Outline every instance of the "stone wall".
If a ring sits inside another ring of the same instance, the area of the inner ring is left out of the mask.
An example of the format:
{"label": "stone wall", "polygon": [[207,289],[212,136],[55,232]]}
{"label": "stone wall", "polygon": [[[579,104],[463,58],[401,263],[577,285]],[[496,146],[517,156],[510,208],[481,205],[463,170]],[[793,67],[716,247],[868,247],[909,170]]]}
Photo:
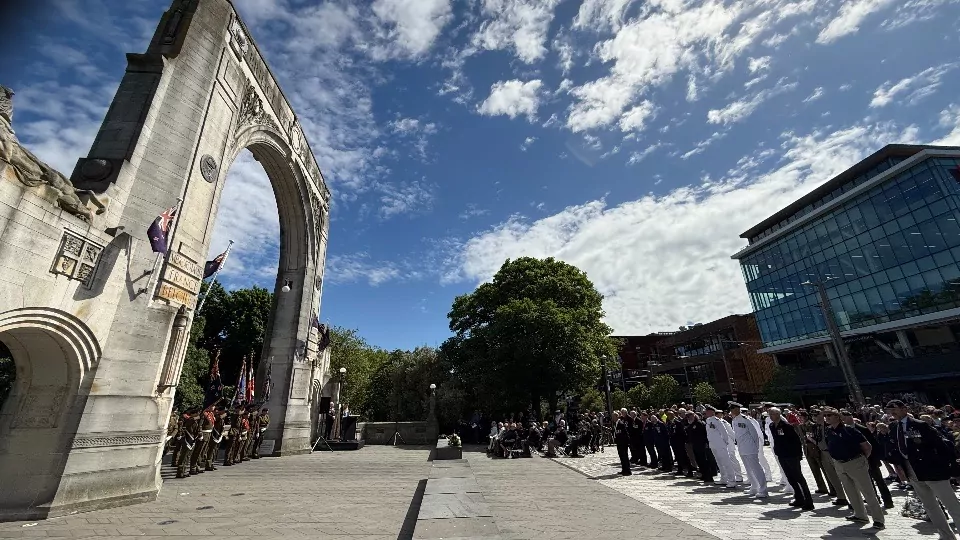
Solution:
{"label": "stone wall", "polygon": [[421,445],[435,444],[438,436],[435,428],[431,428],[427,421],[419,421],[415,422],[366,422],[358,424],[358,438],[364,441],[366,445],[385,445],[393,443],[393,436],[398,430],[403,441],[398,441],[398,444]]}

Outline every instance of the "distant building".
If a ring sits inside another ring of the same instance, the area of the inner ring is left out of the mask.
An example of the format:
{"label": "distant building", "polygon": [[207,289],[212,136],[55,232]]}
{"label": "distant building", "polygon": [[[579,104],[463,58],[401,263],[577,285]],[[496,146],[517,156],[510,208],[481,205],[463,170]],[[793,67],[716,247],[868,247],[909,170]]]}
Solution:
{"label": "distant building", "polygon": [[813,284],[820,282],[825,286],[829,301],[865,395],[879,401],[904,392],[917,393],[920,399],[936,401],[960,398],[960,264],[960,147],[888,145],[742,234],[750,244],[737,254],[765,347],[760,352],[773,354],[781,365],[797,368],[796,387],[807,401],[846,398],[848,394],[843,374],[838,366]]}
{"label": "distant building", "polygon": [[650,377],[663,374],[672,376],[680,383],[684,396],[690,396],[690,389],[700,382],[708,382],[714,386],[721,398],[721,403],[734,398],[748,401],[759,395],[770,377],[774,366],[774,357],[756,352],[763,345],[753,315],[731,315],[715,321],[690,327],[677,332],[668,332],[638,336],[615,336],[621,339],[620,355],[625,388],[639,382],[648,383]]}

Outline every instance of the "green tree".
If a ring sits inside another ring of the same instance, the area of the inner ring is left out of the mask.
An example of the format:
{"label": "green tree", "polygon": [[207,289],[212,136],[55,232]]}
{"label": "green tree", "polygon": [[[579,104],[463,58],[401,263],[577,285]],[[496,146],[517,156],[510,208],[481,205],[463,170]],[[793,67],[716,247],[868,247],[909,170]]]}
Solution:
{"label": "green tree", "polygon": [[179,382],[174,399],[175,407],[182,411],[191,407],[202,406],[204,397],[204,389],[209,380],[210,357],[206,349],[198,347],[198,341],[204,332],[205,318],[199,315],[193,322]]}
{"label": "green tree", "polygon": [[649,391],[649,401],[651,406],[658,407],[667,407],[676,402],[680,397],[681,392],[679,384],[674,377],[667,375],[660,375],[652,377]]}
{"label": "green tree", "polygon": [[256,287],[237,289],[227,293],[218,282],[210,286],[204,284],[204,290],[210,290],[202,312],[197,317],[203,316],[205,322],[203,333],[198,340],[198,346],[210,353],[217,349],[221,350],[220,368],[224,383],[228,386],[237,380],[244,356],[253,359],[255,369],[260,359],[269,318],[274,306],[273,294],[264,288]]}
{"label": "green tree", "polygon": [[630,405],[643,409],[650,407],[650,399],[649,388],[645,385],[641,383],[634,386],[628,390],[627,395]]}
{"label": "green tree", "polygon": [[547,399],[555,410],[558,391],[579,391],[596,380],[602,355],[615,356],[616,346],[608,337],[612,329],[603,323],[602,297],[584,273],[575,267],[552,258],[542,259],[524,257],[512,261],[508,259],[489,283],[482,284],[473,292],[456,298],[449,314],[450,328],[455,335],[446,341],[441,348],[452,375],[458,378],[463,388],[473,388],[478,402],[491,412],[499,409],[540,411],[541,400]]}
{"label": "green tree", "polygon": [[766,400],[774,402],[795,402],[799,396],[794,388],[796,375],[794,370],[790,368],[782,366],[776,366],[773,371],[772,376],[763,389],[763,394]]}
{"label": "green tree", "polygon": [[580,409],[583,411],[606,411],[606,405],[604,393],[594,387],[590,387],[580,394]]}
{"label": "green tree", "polygon": [[628,407],[630,404],[630,399],[628,393],[619,388],[615,388],[611,393],[612,409],[615,411],[624,408]]}
{"label": "green tree", "polygon": [[368,396],[374,376],[387,361],[388,353],[381,349],[370,345],[354,330],[336,326],[331,328],[330,333],[331,360],[330,365],[331,373],[337,376],[341,367],[346,368],[343,392],[340,400],[350,405],[352,410],[358,412],[366,419],[380,419],[376,416],[371,417],[369,413],[369,400]]}
{"label": "green tree", "polygon": [[693,391],[694,402],[701,404],[709,404],[716,403],[719,399],[718,391],[708,382],[700,382],[694,386]]}
{"label": "green tree", "polygon": [[16,367],[12,355],[7,347],[0,341],[0,407],[2,407],[7,397],[12,391],[16,377]]}

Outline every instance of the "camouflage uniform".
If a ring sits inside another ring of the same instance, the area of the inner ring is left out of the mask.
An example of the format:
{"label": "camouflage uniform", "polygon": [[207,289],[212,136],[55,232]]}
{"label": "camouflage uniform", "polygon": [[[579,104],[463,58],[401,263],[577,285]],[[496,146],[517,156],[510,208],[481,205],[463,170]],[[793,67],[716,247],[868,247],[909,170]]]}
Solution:
{"label": "camouflage uniform", "polygon": [[259,449],[262,443],[264,433],[270,422],[270,418],[267,409],[263,409],[260,413],[258,417],[257,427],[254,431],[254,440],[252,452],[252,459],[260,459]]}
{"label": "camouflage uniform", "polygon": [[226,411],[224,410],[217,410],[213,429],[206,453],[202,460],[204,470],[209,471],[217,470],[214,464],[220,444],[226,434],[224,432]]}
{"label": "camouflage uniform", "polygon": [[199,442],[200,434],[200,416],[199,412],[194,412],[190,413],[185,412],[181,431],[182,437],[178,446],[177,463],[177,478],[184,478],[189,476],[188,467],[189,466],[193,451]]}

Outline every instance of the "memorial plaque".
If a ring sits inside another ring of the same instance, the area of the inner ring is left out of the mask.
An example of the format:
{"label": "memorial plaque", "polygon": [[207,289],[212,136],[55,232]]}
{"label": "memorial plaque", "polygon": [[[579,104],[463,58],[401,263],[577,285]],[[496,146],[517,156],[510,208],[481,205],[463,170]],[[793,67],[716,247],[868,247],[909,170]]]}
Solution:
{"label": "memorial plaque", "polygon": [[305,369],[295,369],[294,372],[293,383],[291,386],[291,399],[306,399],[309,386],[309,372]]}
{"label": "memorial plaque", "polygon": [[264,439],[261,444],[259,450],[259,456],[272,456],[274,451],[276,441],[273,439]]}
{"label": "memorial plaque", "polygon": [[164,276],[164,280],[185,289],[194,294],[200,291],[200,281],[188,275],[175,267],[169,266]]}
{"label": "memorial plaque", "polygon": [[169,301],[178,302],[192,308],[196,301],[196,297],[187,291],[169,283],[163,282],[160,286],[158,294],[158,297]]}
{"label": "memorial plaque", "polygon": [[193,278],[201,279],[203,275],[203,268],[198,264],[192,261],[183,255],[177,252],[171,252],[167,265],[175,267],[189,275],[195,277]]}

